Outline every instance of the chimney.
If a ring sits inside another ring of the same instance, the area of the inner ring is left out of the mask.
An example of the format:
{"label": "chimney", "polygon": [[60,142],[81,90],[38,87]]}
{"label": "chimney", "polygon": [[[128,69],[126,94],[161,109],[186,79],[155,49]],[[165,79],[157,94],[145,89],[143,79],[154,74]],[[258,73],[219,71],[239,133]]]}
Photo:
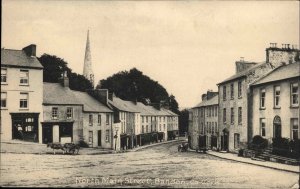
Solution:
{"label": "chimney", "polygon": [[244,57],[240,57],[240,61],[243,62],[244,62]]}
{"label": "chimney", "polygon": [[114,93],[109,93],[108,95],[108,99],[112,101],[113,101],[113,97],[115,96]]}
{"label": "chimney", "polygon": [[28,46],[23,48],[22,50],[24,51],[26,55],[30,57],[33,56],[35,57],[36,55],[36,45],[34,44],[32,44]]}
{"label": "chimney", "polygon": [[69,88],[69,79],[67,75],[67,71],[65,71],[62,75],[60,79],[59,80],[59,81],[63,87],[65,87]]}
{"label": "chimney", "polygon": [[210,91],[207,91],[207,100],[211,100],[210,99],[218,94],[218,92],[213,92],[212,90],[208,90]]}
{"label": "chimney", "polygon": [[108,90],[106,89],[89,89],[88,91],[87,89],[87,93],[92,96],[100,102],[106,105],[108,104]]}
{"label": "chimney", "polygon": [[202,94],[202,98],[201,96],[202,101],[206,100],[207,94]]}

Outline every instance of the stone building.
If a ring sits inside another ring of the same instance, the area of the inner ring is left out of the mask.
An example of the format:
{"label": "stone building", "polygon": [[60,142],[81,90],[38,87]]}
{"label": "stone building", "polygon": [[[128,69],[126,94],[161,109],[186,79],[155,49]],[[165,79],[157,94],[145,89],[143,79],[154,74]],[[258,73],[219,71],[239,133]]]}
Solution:
{"label": "stone building", "polygon": [[43,121],[42,111],[43,91],[43,67],[36,57],[36,45],[32,44],[20,50],[6,49],[1,49],[1,129],[1,140],[6,140],[17,139],[34,142],[42,143],[42,131],[40,122]]}
{"label": "stone building", "polygon": [[288,48],[288,45],[284,45],[284,48],[277,48],[275,44],[272,43],[270,48],[266,48],[266,62],[261,63],[249,62],[242,60],[236,62],[236,74],[218,84],[219,94],[219,128],[221,149],[228,151],[236,151],[240,148],[244,148],[252,138],[252,134],[249,130],[249,117],[248,113],[249,105],[249,85],[258,80],[265,75],[272,72],[275,68],[288,63],[293,63],[299,59],[299,50]]}
{"label": "stone building", "polygon": [[[202,95],[202,101],[190,110],[191,114],[191,126],[189,125],[190,131],[189,129],[189,133],[190,145],[192,149],[196,149],[199,145],[205,145],[209,149],[216,149],[218,146],[218,92],[216,92],[208,91],[207,93]],[[205,140],[205,142],[200,140],[202,136]],[[200,141],[204,143],[205,144],[200,144]]]}
{"label": "stone building", "polygon": [[259,135],[267,139],[271,143],[273,138],[280,137],[292,139],[299,139],[299,101],[300,69],[300,63],[299,62],[277,67],[274,71],[251,84],[251,94],[249,110],[249,115],[250,119],[249,126],[252,137],[256,135]]}
{"label": "stone building", "polygon": [[67,77],[64,77],[61,83],[44,83],[43,112],[44,121],[42,123],[42,142],[45,143],[54,142],[67,143],[71,142],[85,144],[89,147],[99,147],[113,149],[113,111],[105,104],[103,104],[96,100],[85,92],[74,91],[69,88],[69,81]]}

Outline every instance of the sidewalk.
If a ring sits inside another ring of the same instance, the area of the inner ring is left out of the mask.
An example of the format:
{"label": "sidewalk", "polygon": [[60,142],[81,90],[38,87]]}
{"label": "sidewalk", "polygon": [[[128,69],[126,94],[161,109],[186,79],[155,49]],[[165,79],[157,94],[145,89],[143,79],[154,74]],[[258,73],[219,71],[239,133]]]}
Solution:
{"label": "sidewalk", "polygon": [[285,164],[278,163],[266,161],[253,160],[249,158],[242,157],[238,157],[237,154],[227,153],[218,152],[212,151],[207,151],[207,154],[218,157],[224,159],[240,162],[255,165],[270,168],[278,170],[280,170],[295,173],[299,173],[300,171],[300,167],[298,166],[289,165]]}

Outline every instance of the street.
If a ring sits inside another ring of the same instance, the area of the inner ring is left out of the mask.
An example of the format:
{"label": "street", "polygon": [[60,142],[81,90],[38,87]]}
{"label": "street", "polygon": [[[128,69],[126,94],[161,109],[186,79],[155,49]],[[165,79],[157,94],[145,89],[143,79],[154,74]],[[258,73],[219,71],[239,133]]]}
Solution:
{"label": "street", "polygon": [[74,187],[198,187],[221,188],[290,188],[298,182],[298,174],[275,170],[221,159],[205,154],[190,152],[177,152],[177,147],[178,143],[169,143],[147,148],[136,152],[96,155],[53,155],[49,154],[45,155],[21,154],[1,153],[1,186],[18,186],[63,187],[67,186]]}

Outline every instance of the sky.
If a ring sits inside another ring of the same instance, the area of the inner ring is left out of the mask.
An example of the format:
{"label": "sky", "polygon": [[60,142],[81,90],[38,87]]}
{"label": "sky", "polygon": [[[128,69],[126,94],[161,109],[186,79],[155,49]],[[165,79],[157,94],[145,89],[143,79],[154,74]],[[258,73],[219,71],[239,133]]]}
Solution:
{"label": "sky", "polygon": [[37,44],[37,56],[47,53],[64,59],[73,71],[82,75],[87,34],[87,30],[91,31],[90,36],[92,63],[96,82],[120,71],[128,70],[135,67],[165,87],[169,93],[174,95],[181,108],[192,107],[201,101],[201,95],[208,90],[217,91],[217,84],[235,73],[235,62],[242,57],[247,61],[253,61],[260,62],[265,61],[265,50],[271,42],[276,42],[281,48],[281,44],[296,44],[299,48],[299,2],[295,1],[195,1],[50,1],[3,0],[2,5],[2,17],[1,48],[14,49],[21,49],[30,44]]}

